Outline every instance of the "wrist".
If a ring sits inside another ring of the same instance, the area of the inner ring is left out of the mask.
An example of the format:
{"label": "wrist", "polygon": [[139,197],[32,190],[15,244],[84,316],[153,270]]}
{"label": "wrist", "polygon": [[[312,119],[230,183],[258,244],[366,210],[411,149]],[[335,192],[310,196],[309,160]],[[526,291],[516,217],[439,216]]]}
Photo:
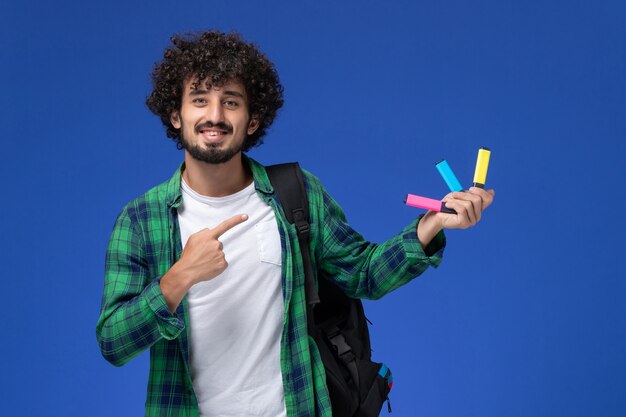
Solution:
{"label": "wrist", "polygon": [[432,211],[428,211],[420,220],[418,224],[417,231],[418,240],[424,249],[425,249],[435,236],[443,229],[443,225],[437,213]]}
{"label": "wrist", "polygon": [[161,291],[165,299],[169,309],[173,313],[175,312],[182,299],[191,287],[193,283],[189,277],[178,263],[175,263],[163,276],[160,281]]}
{"label": "wrist", "polygon": [[187,291],[193,286],[195,282],[193,282],[192,276],[187,270],[180,260],[175,263],[172,266],[165,275],[164,278],[167,277],[167,280],[174,285],[180,290]]}

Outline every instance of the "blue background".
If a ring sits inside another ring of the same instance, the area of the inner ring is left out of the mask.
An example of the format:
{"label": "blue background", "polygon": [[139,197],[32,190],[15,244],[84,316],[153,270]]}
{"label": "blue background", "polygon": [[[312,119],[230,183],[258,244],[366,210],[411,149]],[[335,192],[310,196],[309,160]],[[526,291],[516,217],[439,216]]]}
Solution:
{"label": "blue background", "polygon": [[0,169],[5,191],[2,207],[2,327],[0,343],[2,415],[30,416],[142,416],[148,369],[147,353],[118,369],[101,358],[94,336],[102,289],[105,246],[115,217],[125,203],[169,177],[183,158],[143,103],[150,89],[148,74],[173,33],[214,28],[237,31],[258,44],[276,64],[285,88],[286,103],[264,145],[249,154],[265,164],[295,160],[320,177],[347,213],[350,222],[370,240],[381,241],[394,234],[421,212],[402,204],[406,192],[441,198],[447,191],[433,164],[445,156],[465,186],[471,183],[477,148],[488,145],[493,151],[487,184],[497,190],[496,200],[476,229],[449,232],[444,264],[378,302],[366,302],[376,358],[387,362],[394,372],[395,384],[391,397],[395,416],[625,416],[626,412],[626,281],[624,232],[626,124],[626,6],[621,1],[307,1],[232,2],[2,1],[0,11],[2,163]]}

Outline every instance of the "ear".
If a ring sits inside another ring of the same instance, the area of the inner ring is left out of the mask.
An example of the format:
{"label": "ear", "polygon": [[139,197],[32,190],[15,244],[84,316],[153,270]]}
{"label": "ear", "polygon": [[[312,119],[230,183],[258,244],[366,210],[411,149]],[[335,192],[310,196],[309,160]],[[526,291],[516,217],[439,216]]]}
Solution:
{"label": "ear", "polygon": [[172,112],[170,116],[170,121],[173,127],[177,129],[180,129],[181,126],[180,115],[178,111],[174,111],[176,112]]}
{"label": "ear", "polygon": [[250,135],[254,133],[258,128],[260,124],[259,121],[258,116],[254,115],[253,115],[250,120],[249,125],[247,131],[248,135]]}

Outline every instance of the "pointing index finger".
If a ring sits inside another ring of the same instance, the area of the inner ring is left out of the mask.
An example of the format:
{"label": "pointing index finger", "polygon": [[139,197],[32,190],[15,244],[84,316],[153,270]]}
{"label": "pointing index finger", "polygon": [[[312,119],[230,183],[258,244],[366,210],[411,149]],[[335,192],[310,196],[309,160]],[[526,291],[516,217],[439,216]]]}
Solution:
{"label": "pointing index finger", "polygon": [[217,226],[211,230],[212,234],[215,239],[219,238],[220,236],[232,228],[248,219],[248,215],[244,214],[242,215],[237,215],[230,218],[224,221]]}

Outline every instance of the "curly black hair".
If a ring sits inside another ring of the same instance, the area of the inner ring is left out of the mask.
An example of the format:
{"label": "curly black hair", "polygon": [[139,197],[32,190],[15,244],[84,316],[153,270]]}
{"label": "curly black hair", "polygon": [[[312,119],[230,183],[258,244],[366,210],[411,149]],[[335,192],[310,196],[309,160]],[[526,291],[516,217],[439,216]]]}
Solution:
{"label": "curly black hair", "polygon": [[247,137],[243,145],[244,152],[263,143],[262,138],[274,120],[278,110],[283,104],[283,88],[279,80],[277,72],[272,62],[252,44],[243,40],[238,33],[224,33],[217,31],[182,35],[171,36],[172,45],[165,50],[163,60],[155,65],[151,74],[153,90],[146,101],[147,106],[155,115],[159,116],[166,129],[167,136],[175,141],[178,149],[182,149],[180,131],[171,124],[170,115],[181,109],[184,83],[192,79],[196,82],[205,81],[208,87],[222,85],[233,80],[243,82],[248,98],[249,113],[259,119],[259,126],[255,132]]}

